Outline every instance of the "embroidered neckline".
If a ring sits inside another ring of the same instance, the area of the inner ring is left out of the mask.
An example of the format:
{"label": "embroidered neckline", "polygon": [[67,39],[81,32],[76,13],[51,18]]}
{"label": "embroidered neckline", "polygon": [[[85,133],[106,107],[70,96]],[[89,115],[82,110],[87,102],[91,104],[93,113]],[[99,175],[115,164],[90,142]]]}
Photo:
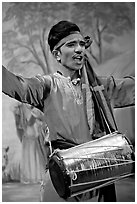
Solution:
{"label": "embroidered neckline", "polygon": [[[80,78],[74,79],[72,81],[70,77],[69,77],[62,76],[64,75],[57,72],[54,74],[57,78],[61,79],[61,78],[65,79],[66,82],[67,80],[67,85],[68,85],[73,95],[74,99],[75,102],[80,105],[81,104],[83,104],[83,97],[81,87],[79,83],[81,80]],[[64,80],[61,80],[62,87],[63,87],[65,93],[65,89],[66,89]]]}
{"label": "embroidered neckline", "polygon": [[76,86],[76,85],[80,83],[81,79],[80,73],[79,76],[78,78],[73,78],[75,79],[71,80],[70,76],[66,77],[63,75],[64,74],[59,71],[56,72],[56,73],[67,79],[69,79],[72,83],[72,84]]}

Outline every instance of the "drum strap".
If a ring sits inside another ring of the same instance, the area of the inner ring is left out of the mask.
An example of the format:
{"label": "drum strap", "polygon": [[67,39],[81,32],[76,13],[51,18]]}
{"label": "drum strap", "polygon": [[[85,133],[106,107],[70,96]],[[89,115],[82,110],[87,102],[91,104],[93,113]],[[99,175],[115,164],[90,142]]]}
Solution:
{"label": "drum strap", "polygon": [[97,107],[100,108],[100,106],[106,119],[108,124],[109,124],[109,127],[114,130],[118,130],[113,113],[112,109],[106,94],[104,88],[104,87],[101,82],[96,75],[94,71],[91,66],[89,61],[87,57],[87,60],[85,61],[85,65],[88,77],[89,83],[91,87],[91,90],[94,95],[95,96],[97,101],[98,101],[99,106]]}
{"label": "drum strap", "polygon": [[51,141],[51,145],[53,149],[53,150],[58,149],[67,149],[75,146],[79,144],[73,143],[71,141],[65,140],[60,140],[58,139],[54,141]]}

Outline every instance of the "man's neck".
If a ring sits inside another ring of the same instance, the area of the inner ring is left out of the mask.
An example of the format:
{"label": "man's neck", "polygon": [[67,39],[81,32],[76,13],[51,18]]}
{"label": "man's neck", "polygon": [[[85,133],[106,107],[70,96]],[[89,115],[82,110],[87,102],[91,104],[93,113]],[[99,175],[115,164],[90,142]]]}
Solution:
{"label": "man's neck", "polygon": [[79,70],[73,70],[66,68],[62,66],[60,70],[59,71],[64,75],[62,76],[69,77],[71,78],[71,80],[75,79],[79,77]]}

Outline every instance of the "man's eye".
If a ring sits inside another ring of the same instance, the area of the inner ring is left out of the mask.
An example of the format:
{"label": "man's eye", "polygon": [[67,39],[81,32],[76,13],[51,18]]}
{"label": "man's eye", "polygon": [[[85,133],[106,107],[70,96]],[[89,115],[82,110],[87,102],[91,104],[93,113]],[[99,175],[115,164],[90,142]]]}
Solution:
{"label": "man's eye", "polygon": [[78,43],[81,47],[85,47],[85,42],[83,41],[78,42],[80,43],[75,42],[71,42],[66,44],[67,47],[74,47],[78,45]]}
{"label": "man's eye", "polygon": [[80,46],[83,47],[84,47],[86,43],[83,41],[81,43],[80,41]]}
{"label": "man's eye", "polygon": [[69,47],[74,47],[75,45],[75,43],[69,43],[65,45]]}

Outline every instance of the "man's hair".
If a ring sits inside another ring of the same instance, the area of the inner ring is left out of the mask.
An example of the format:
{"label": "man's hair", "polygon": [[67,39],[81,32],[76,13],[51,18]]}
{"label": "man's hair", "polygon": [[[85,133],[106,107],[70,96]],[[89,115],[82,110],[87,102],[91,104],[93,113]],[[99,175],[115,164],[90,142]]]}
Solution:
{"label": "man's hair", "polygon": [[61,21],[59,22],[52,27],[49,33],[48,38],[48,43],[50,47],[50,50],[53,51],[54,47],[60,40],[69,35],[76,32],[76,31],[79,32],[80,32],[80,31],[79,27],[75,24],[71,22],[67,21]]}

